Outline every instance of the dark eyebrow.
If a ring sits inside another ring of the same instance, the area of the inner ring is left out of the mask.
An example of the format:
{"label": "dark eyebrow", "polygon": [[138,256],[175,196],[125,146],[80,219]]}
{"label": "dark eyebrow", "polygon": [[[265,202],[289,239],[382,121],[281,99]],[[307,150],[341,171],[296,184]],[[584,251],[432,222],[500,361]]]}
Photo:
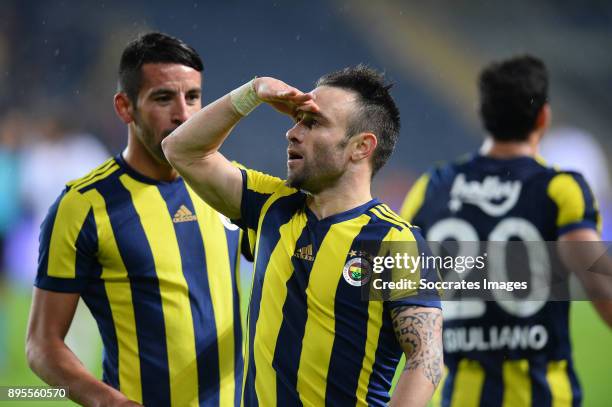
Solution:
{"label": "dark eyebrow", "polygon": [[202,91],[201,87],[195,87],[190,89],[186,92],[187,94],[196,92],[198,93],[201,93]]}
{"label": "dark eyebrow", "polygon": [[[155,97],[165,95],[174,95],[177,93],[174,89],[166,88],[160,88],[151,92],[150,97]],[[185,93],[187,94],[191,94],[196,93],[201,94],[201,88],[199,87],[195,87],[190,89]]]}
{"label": "dark eyebrow", "polygon": [[312,117],[324,122],[328,122],[329,124],[330,120],[327,117],[320,112],[314,112],[316,113],[303,111],[298,111],[298,113],[307,117]]}
{"label": "dark eyebrow", "polygon": [[176,94],[176,91],[168,88],[160,88],[151,92],[150,96],[153,97],[164,95],[172,95]]}

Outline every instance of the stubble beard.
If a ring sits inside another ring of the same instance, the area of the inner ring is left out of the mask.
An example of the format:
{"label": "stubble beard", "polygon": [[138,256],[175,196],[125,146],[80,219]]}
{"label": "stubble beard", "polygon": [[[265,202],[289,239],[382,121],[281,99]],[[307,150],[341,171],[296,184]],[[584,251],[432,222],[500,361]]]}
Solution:
{"label": "stubble beard", "polygon": [[163,139],[169,135],[172,131],[168,130],[163,132],[159,142],[156,141],[155,133],[146,125],[142,121],[137,115],[135,121],[140,131],[139,140],[140,142],[148,152],[151,157],[159,164],[165,166],[171,166],[164,154],[161,143]]}
{"label": "stubble beard", "polygon": [[310,173],[309,169],[308,169],[305,164],[301,171],[295,171],[291,172],[288,168],[287,173],[287,186],[298,189],[304,189],[304,185],[309,178],[311,177],[309,173]]}
{"label": "stubble beard", "polygon": [[337,165],[336,158],[329,150],[323,150],[321,151],[315,151],[313,155],[317,157],[316,162],[306,163],[305,158],[302,168],[298,171],[288,172],[287,177],[287,185],[293,188],[299,189],[308,192],[312,194],[316,194],[333,184],[340,178],[344,171],[344,168],[341,168]]}

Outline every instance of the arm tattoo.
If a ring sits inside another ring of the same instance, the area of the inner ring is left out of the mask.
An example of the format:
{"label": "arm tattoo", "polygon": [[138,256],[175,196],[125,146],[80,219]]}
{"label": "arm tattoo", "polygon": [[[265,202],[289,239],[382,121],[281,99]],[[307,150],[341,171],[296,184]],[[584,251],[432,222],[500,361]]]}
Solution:
{"label": "arm tattoo", "polygon": [[406,361],[405,370],[415,371],[421,369],[426,377],[436,387],[441,380],[442,372],[442,315],[438,309],[413,306],[401,306],[390,310],[396,336],[406,355]]}

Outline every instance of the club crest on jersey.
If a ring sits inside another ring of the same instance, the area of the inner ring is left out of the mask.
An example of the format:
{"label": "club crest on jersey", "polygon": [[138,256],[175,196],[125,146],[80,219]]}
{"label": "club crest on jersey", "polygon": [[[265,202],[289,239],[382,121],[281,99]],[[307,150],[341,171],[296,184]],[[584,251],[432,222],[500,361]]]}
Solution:
{"label": "club crest on jersey", "polygon": [[[346,282],[353,286],[362,286],[366,284],[369,280],[371,276],[372,270],[371,263],[363,256],[356,257],[351,257],[345,264],[343,271],[343,276]],[[353,251],[349,254],[358,254]]]}
{"label": "club crest on jersey", "polygon": [[467,181],[465,175],[461,173],[457,175],[453,183],[450,193],[449,209],[453,212],[459,211],[462,207],[464,203],[475,205],[488,215],[497,217],[505,214],[515,206],[519,198],[522,186],[521,182],[517,180],[513,181],[501,181],[499,177],[495,176],[487,176],[481,181]]}

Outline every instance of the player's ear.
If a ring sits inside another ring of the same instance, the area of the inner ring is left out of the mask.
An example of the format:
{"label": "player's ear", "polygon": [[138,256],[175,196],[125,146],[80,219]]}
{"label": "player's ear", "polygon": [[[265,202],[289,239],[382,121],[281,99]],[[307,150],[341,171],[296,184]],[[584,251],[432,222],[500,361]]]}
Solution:
{"label": "player's ear", "polygon": [[545,103],[540,110],[536,119],[536,130],[546,130],[550,125],[552,117],[552,114],[550,106],[548,103]]}
{"label": "player's ear", "polygon": [[372,133],[366,132],[368,133],[362,133],[353,137],[354,140],[354,144],[352,148],[351,158],[355,161],[358,161],[370,157],[373,153],[377,145],[377,137]]}
{"label": "player's ear", "polygon": [[115,112],[124,123],[127,124],[131,123],[134,119],[133,118],[133,107],[131,102],[129,98],[126,93],[122,92],[117,92],[114,97],[114,104]]}

